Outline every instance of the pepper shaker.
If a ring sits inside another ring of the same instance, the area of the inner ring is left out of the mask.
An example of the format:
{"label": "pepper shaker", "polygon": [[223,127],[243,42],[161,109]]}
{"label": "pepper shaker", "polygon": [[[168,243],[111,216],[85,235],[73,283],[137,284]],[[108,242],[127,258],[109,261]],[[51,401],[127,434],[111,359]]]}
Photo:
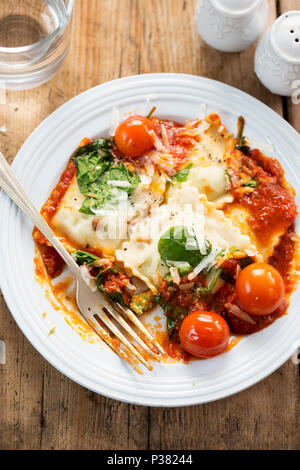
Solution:
{"label": "pepper shaker", "polygon": [[276,20],[263,37],[258,46],[255,55],[255,70],[256,74],[265,87],[269,89],[273,93],[285,96],[292,96],[297,85],[299,89],[300,71],[300,11],[291,11],[282,15]]}
{"label": "pepper shaker", "polygon": [[256,41],[263,32],[267,24],[269,9],[268,0],[199,0],[196,7],[195,18],[196,25],[199,33],[205,42],[216,49],[225,52],[238,52],[247,49],[250,45]]}

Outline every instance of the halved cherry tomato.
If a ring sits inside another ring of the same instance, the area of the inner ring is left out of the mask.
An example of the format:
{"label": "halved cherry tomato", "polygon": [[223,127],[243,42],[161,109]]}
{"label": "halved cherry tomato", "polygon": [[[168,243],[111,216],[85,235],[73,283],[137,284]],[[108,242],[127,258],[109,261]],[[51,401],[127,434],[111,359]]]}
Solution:
{"label": "halved cherry tomato", "polygon": [[280,305],[284,299],[285,291],[284,283],[281,274],[271,265],[264,263],[253,263],[241,271],[237,279],[236,286],[235,286],[238,302],[241,308],[247,312],[254,315],[266,315],[275,311]]}
{"label": "halved cherry tomato", "polygon": [[187,316],[183,321],[179,334],[181,343],[184,349],[191,354],[198,357],[205,358],[216,356],[224,351],[228,345],[230,334],[229,328],[225,320],[219,315],[217,313],[199,310]]}
{"label": "halved cherry tomato", "polygon": [[119,150],[125,155],[131,157],[138,157],[142,155],[153,147],[153,138],[149,132],[150,131],[154,131],[154,126],[150,120],[143,116],[136,115],[130,117],[121,123],[117,128],[115,134],[115,142]]}

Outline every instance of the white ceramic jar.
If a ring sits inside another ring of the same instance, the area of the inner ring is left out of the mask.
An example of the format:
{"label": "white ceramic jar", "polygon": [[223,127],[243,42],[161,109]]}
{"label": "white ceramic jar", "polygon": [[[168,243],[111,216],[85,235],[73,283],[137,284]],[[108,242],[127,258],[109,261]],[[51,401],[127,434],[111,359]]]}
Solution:
{"label": "white ceramic jar", "polygon": [[250,45],[256,41],[263,32],[267,24],[269,11],[268,0],[198,0],[195,15],[195,20],[198,31],[201,36],[206,43],[214,48],[224,52],[238,52],[247,49]]}
{"label": "white ceramic jar", "polygon": [[292,96],[300,85],[300,11],[291,11],[280,16],[262,38],[257,48],[255,56],[255,71],[258,77],[264,85],[273,93],[285,96]]}

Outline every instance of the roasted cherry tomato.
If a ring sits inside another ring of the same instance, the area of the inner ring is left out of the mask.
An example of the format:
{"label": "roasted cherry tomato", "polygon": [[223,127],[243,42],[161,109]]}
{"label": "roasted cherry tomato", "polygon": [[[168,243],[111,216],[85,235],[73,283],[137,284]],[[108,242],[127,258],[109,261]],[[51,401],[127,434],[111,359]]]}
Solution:
{"label": "roasted cherry tomato", "polygon": [[247,312],[254,315],[266,315],[275,311],[280,305],[284,299],[285,291],[284,283],[282,277],[276,268],[266,263],[253,263],[241,271],[237,279],[236,286],[236,294],[240,307]]}
{"label": "roasted cherry tomato", "polygon": [[115,142],[119,150],[125,155],[131,157],[138,157],[142,155],[153,147],[153,138],[149,132],[150,131],[154,131],[154,127],[151,121],[145,117],[137,115],[130,117],[121,123],[117,128],[115,134]]}
{"label": "roasted cherry tomato", "polygon": [[186,351],[195,356],[203,358],[212,357],[221,353],[225,350],[229,342],[230,332],[229,328],[225,320],[219,315],[217,313],[199,310],[189,315],[184,319],[179,333],[181,344]]}

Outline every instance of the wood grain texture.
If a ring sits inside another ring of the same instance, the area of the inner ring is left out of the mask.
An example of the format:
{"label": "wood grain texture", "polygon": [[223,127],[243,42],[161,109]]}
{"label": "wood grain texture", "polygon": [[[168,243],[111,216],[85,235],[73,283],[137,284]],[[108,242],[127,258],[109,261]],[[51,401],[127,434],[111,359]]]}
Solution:
{"label": "wood grain texture", "polygon": [[[171,409],[151,409],[125,404],[99,396],[70,381],[51,366],[36,352],[17,327],[1,296],[0,301],[0,338],[5,340],[7,347],[7,364],[0,367],[0,449],[250,449],[300,449],[299,413],[300,409],[300,384],[298,367],[290,361],[270,377],[248,390],[224,400],[201,406]],[[197,33],[193,19],[196,0],[77,0],[72,43],[70,53],[61,71],[48,83],[37,89],[18,93],[7,92],[0,98],[0,126],[5,124],[9,132],[0,135],[1,149],[11,163],[18,149],[35,127],[50,113],[74,95],[105,81],[134,74],[154,72],[176,72],[196,74],[216,79],[237,87],[260,99],[290,121],[300,131],[300,107],[267,91],[258,81],[253,70],[254,46],[241,54],[222,54],[206,46]],[[279,12],[298,8],[299,0],[270,1],[271,10],[270,24]]]}

